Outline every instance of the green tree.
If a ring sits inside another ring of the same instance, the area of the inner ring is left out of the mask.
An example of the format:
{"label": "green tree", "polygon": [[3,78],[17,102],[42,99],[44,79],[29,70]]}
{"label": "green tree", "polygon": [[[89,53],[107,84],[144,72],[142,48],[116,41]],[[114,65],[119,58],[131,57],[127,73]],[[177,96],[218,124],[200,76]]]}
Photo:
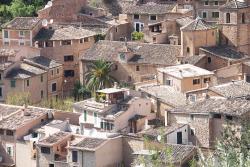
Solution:
{"label": "green tree", "polygon": [[137,41],[138,40],[142,40],[144,38],[144,34],[141,32],[134,31],[132,34],[132,40]]}
{"label": "green tree", "polygon": [[73,110],[72,105],[73,107],[74,100],[71,98],[63,99],[56,98],[52,98],[44,100],[37,104],[34,105],[38,107],[48,108],[55,109],[68,112],[72,112]]}
{"label": "green tree", "polygon": [[35,12],[35,7],[32,5],[28,5],[23,2],[23,0],[13,0],[8,10],[11,12],[13,18],[14,17],[18,17],[20,16],[25,17],[30,16],[34,16]]}
{"label": "green tree", "polygon": [[89,97],[90,93],[90,91],[84,86],[86,85],[80,84],[82,83],[78,80],[77,80],[74,85],[73,94],[75,102],[76,100],[79,101],[81,96],[83,98],[81,99],[86,99],[84,98]]}
{"label": "green tree", "polygon": [[97,60],[90,65],[90,70],[86,73],[85,78],[86,78],[87,88],[93,92],[94,94],[96,90],[102,89],[107,87],[111,87],[111,85],[117,80],[110,75],[112,68],[113,63],[107,62],[103,60]]}
{"label": "green tree", "polygon": [[7,104],[16,105],[22,106],[23,105],[28,105],[32,104],[30,102],[30,93],[28,92],[12,92],[14,93],[10,93],[7,95],[6,102]]}

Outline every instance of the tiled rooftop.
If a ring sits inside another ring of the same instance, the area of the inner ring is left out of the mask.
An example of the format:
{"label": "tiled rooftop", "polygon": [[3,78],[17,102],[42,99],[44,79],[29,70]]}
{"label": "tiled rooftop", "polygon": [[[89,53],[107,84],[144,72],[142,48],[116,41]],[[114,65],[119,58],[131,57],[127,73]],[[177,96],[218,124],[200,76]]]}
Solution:
{"label": "tiled rooftop", "polygon": [[181,27],[186,25],[192,22],[193,21],[195,21],[191,18],[193,17],[180,17],[182,18],[178,18],[176,19],[177,25],[178,23]]}
{"label": "tiled rooftop", "polygon": [[57,67],[62,65],[62,64],[56,61],[43,56],[36,56],[38,57],[34,57],[29,59],[24,59],[24,62],[30,63],[36,65],[40,66],[45,69],[49,69]]}
{"label": "tiled rooftop", "polygon": [[247,8],[248,6],[247,1],[245,0],[246,1],[233,0],[229,0],[231,1],[227,1],[226,4],[225,4],[220,8],[225,9],[236,9]]}
{"label": "tiled rooftop", "polygon": [[231,60],[235,60],[245,58],[245,55],[242,53],[238,52],[235,50],[227,46],[213,46],[209,47],[201,47],[201,50],[205,51],[217,56],[227,59]]}
{"label": "tiled rooftop", "polygon": [[[248,83],[244,81],[235,81],[233,82],[227,83],[215,86],[214,86],[210,88],[209,89],[227,98],[247,97],[249,96],[250,98],[250,83]],[[249,102],[250,104],[250,101]]]}
{"label": "tiled rooftop", "polygon": [[178,106],[185,105],[186,103],[186,96],[180,92],[176,91],[173,87],[165,85],[153,85],[155,86],[151,86],[141,87],[140,89],[141,91],[146,93],[157,98],[164,103],[166,103],[170,105],[175,107]]}
{"label": "tiled rooftop", "polygon": [[5,57],[15,56],[15,54],[19,51],[9,48],[0,48],[0,56],[7,56]]}
{"label": "tiled rooftop", "polygon": [[38,145],[46,145],[51,146],[57,143],[58,142],[62,141],[63,140],[72,136],[72,134],[67,132],[65,132],[59,131],[61,132],[54,133],[54,134],[47,137],[43,139],[38,142]]}
{"label": "tiled rooftop", "polygon": [[13,64],[15,63],[11,62],[4,62],[6,63],[1,63],[0,66],[0,70],[4,71],[5,70]]}
{"label": "tiled rooftop", "polygon": [[67,26],[65,27],[52,29],[42,28],[39,32],[35,37],[35,40],[39,41],[52,40],[64,40],[81,39],[86,37],[90,37],[96,35],[96,32],[80,27],[72,26]]}
{"label": "tiled rooftop", "polygon": [[15,18],[9,22],[5,24],[2,26],[4,29],[8,29],[23,30],[32,30],[41,20],[41,19],[34,17],[17,17]]}
{"label": "tiled rooftop", "polygon": [[47,71],[45,71],[41,69],[25,63],[23,63],[19,66],[21,67],[17,67],[12,69],[7,73],[6,78],[23,79],[28,78],[33,76],[42,74],[46,72]]}
{"label": "tiled rooftop", "polygon": [[182,60],[182,64],[188,64],[186,63],[190,64],[195,65],[205,58],[206,58],[206,55],[202,54],[203,55],[197,55],[184,57]]}
{"label": "tiled rooftop", "polygon": [[205,69],[203,69],[199,67],[189,64],[183,64],[179,65],[173,66],[162,68],[158,68],[157,70],[171,76],[182,79],[182,78],[195,77],[209,75],[213,75],[214,73]]}
{"label": "tiled rooftop", "polygon": [[74,148],[82,150],[94,150],[98,147],[102,145],[102,144],[108,140],[104,139],[96,138],[91,138],[88,137],[84,138],[81,140],[80,141],[80,142],[73,144],[70,145],[70,148]]}
{"label": "tiled rooftop", "polygon": [[199,17],[197,17],[197,18],[188,24],[182,27],[181,28],[182,31],[190,31],[205,30],[217,28],[215,26],[211,25],[212,24],[206,22],[206,21]]}
{"label": "tiled rooftop", "polygon": [[202,114],[217,113],[230,115],[235,116],[239,116],[246,113],[250,111],[250,103],[248,100],[238,99],[205,99],[207,100],[199,101],[198,101],[194,103],[182,106],[180,106],[176,108],[171,110],[171,112],[178,113],[198,113]]}
{"label": "tiled rooftop", "polygon": [[[133,52],[134,56],[130,59],[128,63],[142,63],[149,64],[170,65],[175,65],[177,61],[177,57],[180,56],[180,46],[176,45],[151,44],[143,43],[131,42],[127,42],[127,49]],[[92,61],[94,60],[103,59],[107,61],[118,61],[119,59],[119,52],[122,52],[126,50],[125,42],[117,41],[99,41],[96,43],[89,49],[83,54],[81,56],[82,60]]]}
{"label": "tiled rooftop", "polygon": [[0,104],[0,115],[3,117],[7,117],[11,114],[17,112],[19,110],[20,110],[21,107],[19,106],[8,105],[4,104]]}
{"label": "tiled rooftop", "polygon": [[[33,107],[29,107],[23,110],[23,107],[19,107],[19,110],[18,110],[14,107],[8,109],[11,110],[13,112],[14,110],[18,112],[11,114],[11,116],[5,118],[0,121],[0,128],[2,129],[15,130],[21,127],[30,122],[40,118],[41,117],[45,115],[50,111],[49,109]],[[1,106],[3,109],[4,111],[6,107],[2,106]]]}
{"label": "tiled rooftop", "polygon": [[130,6],[125,12],[127,14],[164,14],[169,12],[173,10],[176,5],[177,4],[160,4],[152,3],[148,3],[146,4]]}

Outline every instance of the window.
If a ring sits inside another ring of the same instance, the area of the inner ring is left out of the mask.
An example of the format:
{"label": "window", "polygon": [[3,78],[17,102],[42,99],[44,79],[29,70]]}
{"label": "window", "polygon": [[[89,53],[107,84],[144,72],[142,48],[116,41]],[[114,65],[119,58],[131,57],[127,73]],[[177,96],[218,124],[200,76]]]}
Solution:
{"label": "window", "polygon": [[196,95],[195,94],[191,94],[190,96],[189,94],[189,101],[191,102],[195,102],[196,100]]}
{"label": "window", "polygon": [[201,84],[200,83],[200,79],[193,79],[193,85]]}
{"label": "window", "polygon": [[43,75],[40,76],[40,81],[43,82]]}
{"label": "window", "polygon": [[195,135],[195,129],[191,128],[190,131],[190,135],[193,136]]}
{"label": "window", "polygon": [[0,87],[0,97],[2,97],[2,87]]}
{"label": "window", "polygon": [[43,90],[41,90],[41,98],[45,97],[44,96]]}
{"label": "window", "polygon": [[157,20],[157,19],[156,15],[151,15],[150,18],[150,20]]}
{"label": "window", "polygon": [[25,32],[23,31],[19,31],[19,37],[25,37]]}
{"label": "window", "polygon": [[194,120],[194,115],[190,115],[190,119],[193,120]]}
{"label": "window", "polygon": [[9,156],[13,156],[13,146],[9,145],[7,145],[6,148],[6,150]]}
{"label": "window", "polygon": [[96,126],[97,122],[97,113],[94,112],[94,123]]}
{"label": "window", "polygon": [[26,84],[28,88],[30,84],[29,80],[26,80]]}
{"label": "window", "polygon": [[60,71],[57,67],[56,72],[57,70],[57,74],[59,74],[59,70]]}
{"label": "window", "polygon": [[4,38],[9,38],[9,32],[5,30],[4,31]]}
{"label": "window", "polygon": [[215,114],[214,113],[213,118],[220,119],[221,119],[221,114]]}
{"label": "window", "polygon": [[207,12],[202,12],[202,18],[207,18]]}
{"label": "window", "polygon": [[218,1],[214,1],[214,6],[218,6],[219,5]]}
{"label": "window", "polygon": [[190,52],[190,48],[188,46],[187,48],[187,53],[189,53]]}
{"label": "window", "polygon": [[53,41],[46,41],[45,44],[46,47],[53,47]]}
{"label": "window", "polygon": [[84,40],[82,39],[80,39],[80,43],[84,43]]}
{"label": "window", "polygon": [[16,86],[16,81],[15,80],[11,80],[10,82],[11,88],[15,88]]}
{"label": "window", "polygon": [[215,18],[219,18],[219,12],[212,12],[212,17]]}
{"label": "window", "polygon": [[6,133],[6,135],[11,136],[15,135],[14,134],[14,132],[10,130],[7,130]]}
{"label": "window", "polygon": [[226,13],[226,23],[230,23],[230,13]]}
{"label": "window", "polygon": [[206,0],[204,3],[204,6],[208,6],[209,4],[208,0],[207,2]]}
{"label": "window", "polygon": [[84,42],[89,42],[89,38],[85,37],[87,38],[84,38]]}
{"label": "window", "polygon": [[242,13],[241,20],[242,24],[245,24],[245,13]]}
{"label": "window", "polygon": [[57,90],[57,86],[56,83],[53,83],[52,86],[52,92],[55,92]]}
{"label": "window", "polygon": [[233,117],[229,115],[226,115],[226,119],[229,120],[233,120]]}
{"label": "window", "polygon": [[54,167],[54,164],[49,164],[49,167]]}
{"label": "window", "polygon": [[207,57],[209,58],[207,60],[209,64],[212,62],[211,57]]}
{"label": "window", "polygon": [[2,74],[0,72],[0,80],[2,80]]}
{"label": "window", "polygon": [[74,70],[65,70],[64,73],[64,77],[74,77]]}
{"label": "window", "polygon": [[118,27],[117,28],[116,26],[115,31],[118,32]]}
{"label": "window", "polygon": [[48,147],[41,147],[41,153],[46,154],[50,154],[50,148]]}
{"label": "window", "polygon": [[72,151],[72,162],[78,162],[78,152],[76,151]]}
{"label": "window", "polygon": [[116,63],[114,69],[115,71],[118,70],[118,65]]}
{"label": "window", "polygon": [[87,112],[88,111],[84,110],[84,120],[86,123],[87,119]]}
{"label": "window", "polygon": [[207,83],[211,81],[210,77],[206,78],[204,78],[204,83]]}
{"label": "window", "polygon": [[64,57],[64,62],[73,61],[74,61],[74,56],[72,55],[67,55],[65,56]]}
{"label": "window", "polygon": [[172,86],[172,80],[168,80],[168,79],[165,81],[166,85],[171,86]]}
{"label": "window", "polygon": [[61,40],[61,45],[71,45],[71,40],[63,40],[62,42]]}
{"label": "window", "polygon": [[4,130],[2,129],[0,129],[0,135],[4,135]]}
{"label": "window", "polygon": [[140,71],[140,67],[138,66],[136,66],[136,71]]}
{"label": "window", "polygon": [[135,14],[134,17],[134,19],[139,19],[139,15],[137,14]]}
{"label": "window", "polygon": [[51,74],[53,77],[54,73],[54,70],[51,70]]}

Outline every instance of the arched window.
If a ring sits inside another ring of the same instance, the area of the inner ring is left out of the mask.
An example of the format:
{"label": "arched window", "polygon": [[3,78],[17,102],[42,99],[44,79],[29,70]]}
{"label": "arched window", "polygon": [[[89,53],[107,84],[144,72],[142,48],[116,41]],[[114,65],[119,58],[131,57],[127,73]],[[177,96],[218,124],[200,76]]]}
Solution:
{"label": "arched window", "polygon": [[244,23],[245,25],[245,13],[242,13],[241,20],[243,25]]}
{"label": "arched window", "polygon": [[226,23],[230,23],[230,13],[226,13]]}

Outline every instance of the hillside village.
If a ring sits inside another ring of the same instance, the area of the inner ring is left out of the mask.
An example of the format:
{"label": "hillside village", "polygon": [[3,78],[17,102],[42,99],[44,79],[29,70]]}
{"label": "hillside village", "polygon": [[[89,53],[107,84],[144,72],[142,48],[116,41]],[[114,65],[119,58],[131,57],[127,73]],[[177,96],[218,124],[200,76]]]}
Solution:
{"label": "hillside village", "polygon": [[32,17],[17,16],[1,25],[0,40],[0,167],[167,167],[203,167],[207,166],[224,167],[247,167],[250,163],[250,31],[250,0],[88,0],[51,0]]}

